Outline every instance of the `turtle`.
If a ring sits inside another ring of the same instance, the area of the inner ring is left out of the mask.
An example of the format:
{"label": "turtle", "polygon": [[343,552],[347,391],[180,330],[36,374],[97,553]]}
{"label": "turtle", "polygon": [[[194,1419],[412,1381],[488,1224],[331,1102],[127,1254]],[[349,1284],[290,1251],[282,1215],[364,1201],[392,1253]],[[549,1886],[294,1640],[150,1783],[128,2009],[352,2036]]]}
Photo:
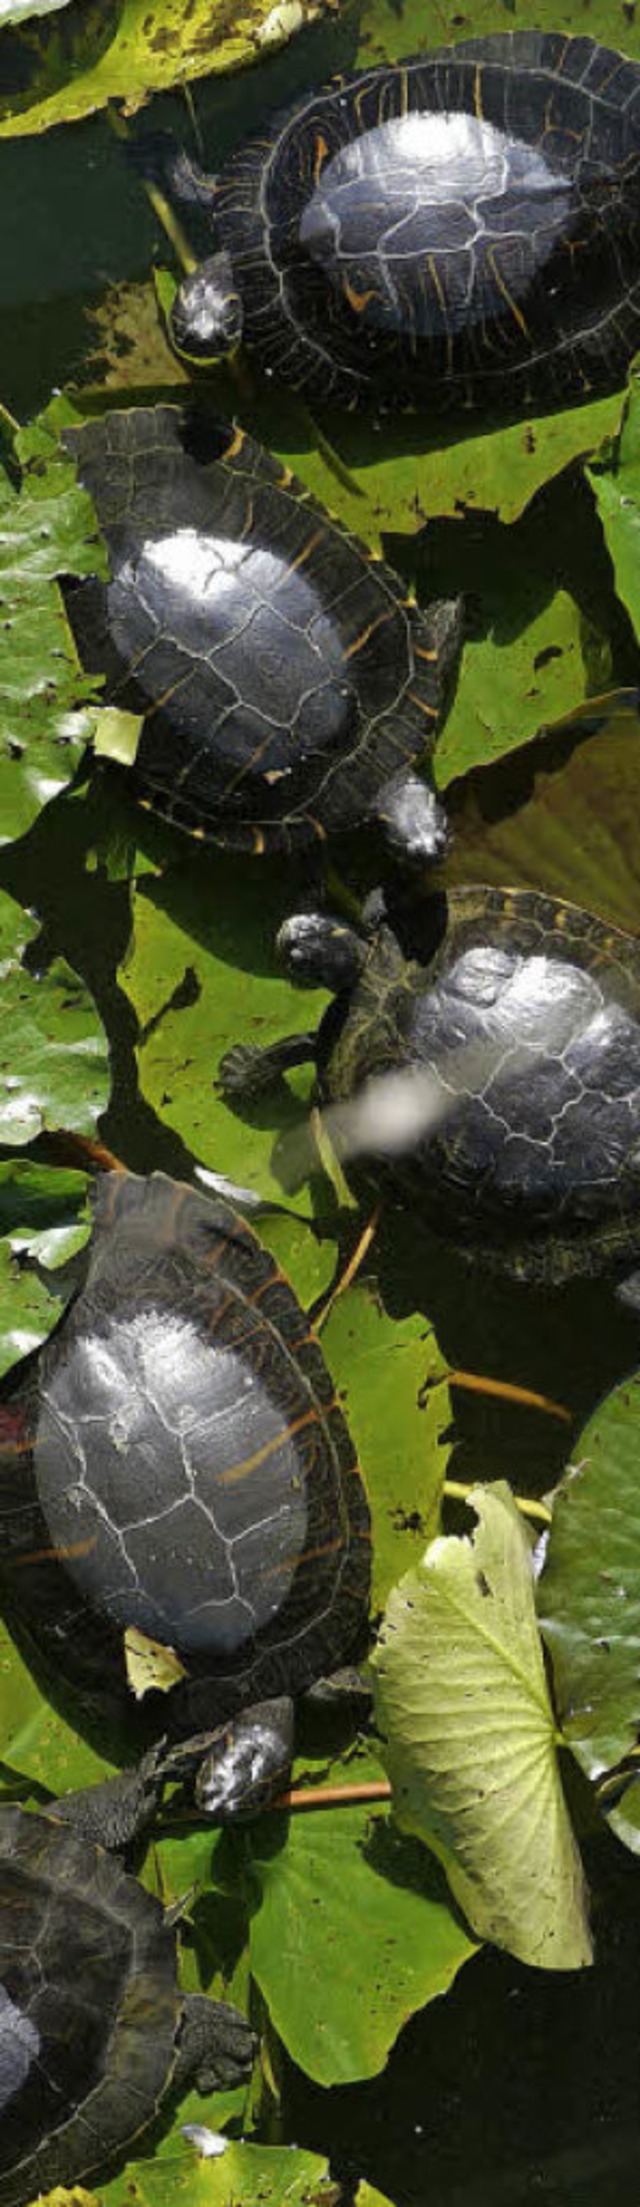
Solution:
{"label": "turtle", "polygon": [[178,1986],[175,1929],[159,1901],[106,1850],[51,1812],[34,1813],[7,1802],[0,1809],[0,2207],[20,2207],[55,2186],[72,2184],[124,2153],[150,2123],[168,2089],[180,2093],[191,2080],[204,2092],[240,2084],[251,2070],[254,2036],[237,2009],[204,1996],[183,1994]]}
{"label": "turtle", "polygon": [[587,36],[523,28],[483,37],[335,79],[273,118],[229,156],[216,179],[201,172],[185,154],[149,141],[147,170],[162,171],[182,210],[206,229],[206,252],[178,289],[171,318],[172,340],[182,359],[208,365],[244,342],[263,376],[277,376],[316,403],[376,408],[554,407],[621,385],[640,342],[640,66]]}
{"label": "turtle", "polygon": [[462,637],[460,601],[439,602],[420,613],[402,581],[324,511],[293,475],[239,426],[202,410],[162,405],[121,410],[64,430],[63,441],[95,506],[109,555],[112,579],[106,584],[98,575],[65,585],[67,610],[84,665],[107,676],[106,698],[145,716],[135,762],[136,774],[155,807],[195,836],[258,854],[301,847],[376,818],[392,848],[417,864],[441,854],[446,834],[444,813],[431,785],[412,771],[412,762],[433,748],[444,687]]}
{"label": "turtle", "polygon": [[[86,1792],[83,1827],[95,1837],[109,1824],[119,1845],[130,1843],[153,1814],[166,1779],[196,1768],[199,1807],[218,1822],[261,1806],[286,1784],[293,1742],[293,1699],[341,1665],[366,1624],[370,1573],[370,1523],[362,1476],[318,1341],[287,1280],[234,1206],[156,1172],[146,1177],[117,1170],[103,1174],[93,1192],[94,1226],[85,1280],[47,1344],[6,1382],[0,1414],[0,1589],[7,1622],[49,1689],[63,1694],[90,1719],[147,1751],[132,1767]],[[127,1652],[132,1632],[170,1652],[172,1685],[151,1688],[136,1707],[128,1681]]]}
{"label": "turtle", "polygon": [[640,1254],[640,942],[572,903],[531,890],[469,885],[429,899],[376,900],[362,933],[321,912],[292,915],[281,932],[281,948],[295,977],[337,990],[316,1034],[299,1034],[264,1050],[240,1044],[222,1059],[219,1078],[225,1096],[237,1104],[310,1056],[316,1060],[321,1101],[334,1107],[329,1120],[339,1151],[362,1156],[365,1172],[465,1258],[503,1276],[558,1285],[576,1275],[632,1273]]}

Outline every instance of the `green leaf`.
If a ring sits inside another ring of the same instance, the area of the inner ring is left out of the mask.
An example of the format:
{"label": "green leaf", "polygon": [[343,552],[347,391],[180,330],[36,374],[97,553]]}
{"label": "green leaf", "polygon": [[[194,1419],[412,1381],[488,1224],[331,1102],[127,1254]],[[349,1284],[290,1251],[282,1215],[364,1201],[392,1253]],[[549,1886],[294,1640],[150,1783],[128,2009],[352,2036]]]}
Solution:
{"label": "green leaf", "polygon": [[[295,1284],[295,1290],[304,1307],[308,1307],[326,1296],[330,1290],[339,1258],[332,1232],[320,1236],[308,1225],[307,1221],[287,1212],[259,1212],[254,1222],[261,1241],[273,1254],[281,1268]],[[323,1348],[331,1365],[331,1354],[323,1338]]]}
{"label": "green leaf", "polygon": [[93,715],[77,706],[95,692],[95,681],[82,675],[56,580],[58,574],[81,575],[104,567],[104,552],[96,543],[95,521],[90,500],[77,484],[73,465],[58,453],[57,430],[63,420],[75,418],[74,410],[59,401],[41,421],[15,436],[15,460],[22,468],[21,490],[0,464],[0,844],[23,835],[39,812],[73,777],[93,730]]}
{"label": "green leaf", "polygon": [[640,1375],[636,1374],[615,1388],[595,1412],[574,1443],[574,1459],[556,1490],[544,1570],[537,1591],[541,1627],[552,1658],[556,1704],[565,1737],[581,1766],[592,1779],[600,1777],[636,1748],[640,1726],[640,1495],[638,1488],[638,1454],[640,1443]]}
{"label": "green leaf", "polygon": [[101,2207],[180,2207],[187,2195],[191,2207],[322,2207],[325,2194],[327,2207],[335,2207],[335,2186],[330,2182],[327,2158],[293,2147],[271,2147],[230,2140],[226,2151],[220,2158],[202,2161],[181,2133],[182,2120],[208,2122],[215,2128],[215,2102],[189,2102],[189,2117],[185,2117],[183,2104],[179,2116],[155,2157],[133,2162],[111,2182],[100,2186]]}
{"label": "green leaf", "polygon": [[[250,1963],[278,2032],[295,2060],[322,2085],[346,2083],[380,2072],[400,2028],[414,2011],[445,1991],[476,1946],[451,1912],[443,1882],[415,1844],[392,1831],[386,1815],[369,1807],[352,1806],[290,1816],[284,1845],[273,1816],[251,1827],[250,1854],[261,1888],[261,1903],[250,1919]],[[358,1782],[381,1773],[371,1758],[359,1758],[346,1769],[329,1773],[329,1778]]]}
{"label": "green leaf", "polygon": [[619,430],[591,467],[586,471],[593,490],[613,566],[617,593],[630,615],[636,634],[640,636],[640,371],[632,375]]}
{"label": "green leaf", "polygon": [[259,395],[243,412],[255,432],[291,466],[318,498],[377,550],[385,537],[416,534],[437,517],[450,517],[460,527],[466,515],[493,514],[506,524],[515,522],[544,484],[560,474],[564,468],[596,451],[604,436],[615,434],[621,416],[621,392],[554,414],[488,423],[485,407],[473,419],[442,417],[435,432],[429,419],[402,416],[385,424],[374,440],[366,418],[338,415],[333,410],[315,409],[322,435],[309,436],[309,414],[290,393],[285,404]]}
{"label": "green leaf", "polygon": [[30,17],[52,14],[71,4],[71,0],[0,0],[0,20],[4,28]]}
{"label": "green leaf", "polygon": [[370,1287],[359,1283],[336,1301],[321,1337],[362,1467],[371,1503],[373,1524],[373,1610],[381,1607],[398,1575],[414,1561],[438,1526],[442,1480],[446,1474],[448,1453],[445,1438],[451,1427],[451,1401],[446,1382],[447,1369],[432,1328],[418,1312],[399,1321],[390,1318]]}
{"label": "green leaf", "polygon": [[[462,13],[456,0],[405,0],[400,17],[393,0],[368,0],[360,28],[356,66],[369,67],[383,59],[397,59],[424,49],[520,27],[520,17],[513,0],[474,0],[473,12]],[[589,24],[590,35],[615,48],[623,47],[626,54],[640,59],[640,28],[637,17],[622,20],[617,0],[598,0],[597,20]],[[584,31],[584,13],[580,0],[536,0],[535,25],[539,30]],[[533,10],[527,20],[534,21]]]}
{"label": "green leaf", "polygon": [[81,1172],[52,1170],[22,1158],[11,1158],[0,1163],[0,1373],[6,1372],[14,1363],[41,1344],[59,1318],[66,1299],[64,1283],[58,1277],[59,1270],[83,1246],[91,1227],[86,1204],[87,1178]]}
{"label": "green leaf", "polygon": [[89,5],[26,26],[23,33],[16,24],[0,104],[0,137],[38,132],[86,116],[113,99],[123,102],[125,114],[134,112],[152,91],[167,89],[212,72],[222,73],[245,66],[284,42],[305,23],[322,13],[321,0],[242,0],[231,9],[227,0],[193,0],[187,9],[183,0],[89,0]]}
{"label": "green leaf", "polygon": [[45,1129],[64,1129],[92,1136],[98,1116],[105,1108],[109,1097],[109,1075],[106,1039],[94,1004],[83,983],[62,958],[57,958],[42,975],[29,970],[22,955],[38,935],[37,926],[12,899],[0,891],[0,971],[2,978],[0,1005],[0,1141],[12,1146],[24,1146]]}
{"label": "green leaf", "polygon": [[94,717],[94,751],[96,758],[105,758],[129,768],[135,760],[142,726],[142,717],[110,706],[98,709]]}
{"label": "green leaf", "polygon": [[516,579],[507,599],[496,610],[489,635],[479,641],[466,643],[454,701],[435,752],[434,767],[437,783],[442,789],[455,777],[480,764],[484,766],[528,742],[544,723],[558,719],[583,697],[587,686],[583,661],[581,617],[575,601],[563,590],[558,590],[540,612],[532,612],[531,584],[519,592]]}
{"label": "green leaf", "polygon": [[400,1827],[419,1836],[442,1860],[454,1895],[476,1932],[538,1968],[580,1968],[591,1960],[581,1868],[562,1793],[555,1750],[555,1734],[534,1610],[530,1548],[517,1509],[506,1485],[472,1489],[469,1500],[479,1519],[474,1538],[436,1538],[419,1566],[392,1592],[373,1662],[377,1709]]}
{"label": "green leaf", "polygon": [[[118,978],[135,1009],[139,1023],[138,1062],[141,1093],[202,1163],[271,1199],[283,1200],[283,1188],[271,1165],[275,1133],[283,1124],[297,1124],[304,1107],[299,1099],[310,1087],[310,1076],[298,1080],[288,1100],[277,1092],[250,1112],[235,1113],[215,1090],[219,1058],[233,1041],[268,1043],[287,1033],[314,1026],[326,1000],[326,992],[298,992],[276,971],[274,937],[289,905],[286,878],[274,878],[274,869],[246,864],[210,848],[201,853],[185,840],[185,859],[157,882],[147,878],[134,897],[132,942]],[[308,1189],[291,1200],[294,1208],[309,1209]]]}
{"label": "green leaf", "polygon": [[0,1762],[4,1767],[4,1787],[8,1795],[15,1791],[17,1780],[30,1779],[56,1794],[92,1783],[110,1775],[114,1768],[70,1727],[59,1713],[43,1699],[31,1672],[21,1658],[4,1624],[0,1620]]}

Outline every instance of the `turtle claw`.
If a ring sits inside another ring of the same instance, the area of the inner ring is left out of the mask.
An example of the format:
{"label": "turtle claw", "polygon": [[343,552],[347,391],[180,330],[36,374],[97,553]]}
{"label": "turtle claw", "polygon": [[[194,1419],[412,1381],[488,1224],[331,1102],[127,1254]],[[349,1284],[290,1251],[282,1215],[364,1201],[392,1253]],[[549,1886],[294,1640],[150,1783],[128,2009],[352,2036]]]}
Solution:
{"label": "turtle claw", "polygon": [[203,1995],[191,1994],[184,1997],[173,2085],[179,2092],[192,2081],[202,2094],[217,2090],[232,2090],[246,2082],[250,2074],[257,2047],[256,2036],[248,2023],[236,2008]]}
{"label": "turtle claw", "polygon": [[219,1064],[217,1086],[227,1101],[242,1100],[263,1094],[272,1085],[274,1076],[269,1062],[270,1052],[257,1046],[238,1044],[225,1053]]}
{"label": "turtle claw", "polygon": [[133,1845],[146,1829],[158,1808],[163,1790],[164,1774],[160,1752],[153,1748],[136,1768],[127,1769],[113,1777],[54,1799],[48,1812],[112,1852],[120,1852]]}
{"label": "turtle claw", "polygon": [[270,1047],[238,1044],[226,1053],[220,1061],[217,1085],[224,1098],[230,1102],[256,1099],[266,1093],[292,1068],[315,1058],[315,1034],[303,1034],[285,1038]]}

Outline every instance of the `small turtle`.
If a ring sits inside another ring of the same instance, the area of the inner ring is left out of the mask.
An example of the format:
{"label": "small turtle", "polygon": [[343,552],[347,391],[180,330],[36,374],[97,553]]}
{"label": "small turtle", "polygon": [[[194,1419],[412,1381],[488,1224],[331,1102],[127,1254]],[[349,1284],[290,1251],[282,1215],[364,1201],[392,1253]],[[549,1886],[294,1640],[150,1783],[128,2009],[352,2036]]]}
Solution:
{"label": "small turtle", "polygon": [[154,2117],[167,2091],[181,2093],[192,2080],[204,2093],[241,2084],[251,2069],[254,2036],[237,2009],[203,1996],[182,1994],[177,1979],[175,1930],[160,1903],[97,1844],[52,1813],[32,1814],[15,1805],[0,1806],[0,2207],[20,2207],[58,2185],[70,2185],[127,2152]]}
{"label": "small turtle", "polygon": [[347,1155],[359,1150],[377,1179],[464,1255],[499,1273],[557,1283],[579,1273],[630,1272],[640,1253],[640,945],[636,939],[570,904],[534,892],[476,887],[457,890],[404,917],[402,940],[384,918],[365,940],[323,915],[303,914],[286,922],[281,942],[294,976],[338,989],[316,1035],[297,1035],[264,1051],[238,1046],[221,1062],[220,1083],[230,1100],[259,1089],[305,1058],[316,1057],[322,1101],[338,1107],[331,1121]]}
{"label": "small turtle", "polygon": [[83,1828],[99,1835],[107,1813],[120,1845],[130,1840],[154,1811],[164,1779],[202,1761],[196,1789],[200,1805],[219,1819],[261,1804],[285,1784],[292,1751],[293,1699],[345,1659],[366,1619],[370,1566],[369,1514],[354,1452],[318,1342],[286,1279],[239,1214],[230,1207],[156,1173],[145,1180],[123,1171],[102,1176],[95,1192],[95,1223],[85,1283],[49,1341],[4,1387],[0,1460],[0,1582],[7,1621],[46,1681],[105,1723],[111,1716],[128,1737],[136,1735],[136,1712],[127,1672],[127,1633],[135,1628],[174,1657],[174,1684],[143,1696],[137,1739],[156,1742],[139,1766],[85,1795]]}
{"label": "small turtle", "polygon": [[173,343],[184,358],[211,363],[244,340],[263,373],[277,375],[315,401],[357,406],[448,408],[467,405],[557,406],[621,384],[640,341],[640,67],[586,36],[525,29],[479,38],[331,82],[270,121],[230,156],[217,179],[204,176],[184,157],[164,159],[170,186],[187,211],[198,207],[218,248],[180,286],[172,317]]}
{"label": "small turtle", "polygon": [[412,762],[433,748],[443,686],[461,641],[460,603],[439,603],[421,614],[398,577],[335,522],[281,463],[231,422],[167,406],[119,411],[64,432],[63,440],[93,500],[110,559],[110,583],[94,578],[65,586],[68,611],[84,665],[107,676],[107,699],[145,716],[134,767],[154,806],[192,834],[253,853],[289,849],[378,819],[392,848],[418,863],[438,855],[445,839],[444,815],[431,787],[412,772]]}

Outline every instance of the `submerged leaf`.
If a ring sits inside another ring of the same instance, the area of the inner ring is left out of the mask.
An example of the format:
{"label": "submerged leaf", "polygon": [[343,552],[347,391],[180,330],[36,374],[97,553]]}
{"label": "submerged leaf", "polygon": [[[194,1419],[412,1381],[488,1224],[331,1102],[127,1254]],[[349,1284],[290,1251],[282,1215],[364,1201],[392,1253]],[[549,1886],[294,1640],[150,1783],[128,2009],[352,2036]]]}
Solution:
{"label": "submerged leaf", "polygon": [[452,834],[446,867],[447,884],[475,881],[537,889],[576,902],[611,923],[637,934],[640,861],[640,721],[637,692],[623,691],[586,702],[580,714],[543,731],[520,755],[474,771],[447,793]]}
{"label": "submerged leaf", "polygon": [[469,1499],[480,1520],[473,1538],[437,1538],[391,1596],[373,1662],[377,1708],[397,1818],[403,1829],[417,1834],[442,1859],[453,1893],[477,1933],[539,1968],[580,1968],[592,1960],[581,1868],[563,1797],[556,1758],[554,1721],[547,1691],[533,1599],[530,1549],[517,1508],[506,1485],[472,1489]]}

